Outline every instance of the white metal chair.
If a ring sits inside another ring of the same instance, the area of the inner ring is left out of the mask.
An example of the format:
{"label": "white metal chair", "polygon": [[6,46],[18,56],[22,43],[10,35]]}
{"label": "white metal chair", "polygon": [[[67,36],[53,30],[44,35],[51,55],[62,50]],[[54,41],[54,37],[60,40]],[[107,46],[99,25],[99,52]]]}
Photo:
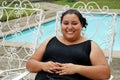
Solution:
{"label": "white metal chair", "polygon": [[[0,7],[0,65],[0,80],[18,80],[22,78],[28,74],[30,73],[27,71],[25,66],[26,62],[28,59],[34,52],[37,46],[38,42],[38,37],[40,37],[42,32],[41,24],[43,21],[44,20],[43,11],[44,10],[40,9],[40,5],[38,4],[33,5],[29,0],[12,0],[12,1],[8,3],[9,2],[3,1],[1,6]],[[28,39],[27,41],[24,39],[25,37],[21,39],[22,38],[18,36],[24,36],[24,33],[21,32],[23,31],[27,32],[27,30],[32,31],[32,34],[26,34],[28,35],[27,39]],[[10,20],[12,15],[13,17],[17,18],[13,20]],[[29,37],[31,36],[32,38],[30,39]],[[6,18],[3,16],[6,15]]]}
{"label": "white metal chair", "polygon": [[[15,6],[15,12],[18,13],[18,19],[12,22],[15,24],[12,26],[10,25],[12,25],[7,18],[6,24],[5,22],[1,22],[0,25],[0,36],[4,37],[0,40],[0,48],[1,50],[0,59],[2,63],[6,63],[5,66],[5,67],[0,68],[0,77],[2,77],[2,80],[11,80],[30,79],[30,72],[25,69],[25,63],[27,60],[33,53],[34,52],[37,45],[39,36],[37,35],[41,35],[42,31],[41,27],[41,23],[43,22],[44,17],[42,17],[42,10],[38,8],[34,8],[30,2],[26,0],[25,1],[32,6],[32,9],[24,7],[28,5],[24,4],[24,0],[23,1],[17,0],[18,2],[21,5],[17,4]],[[88,23],[87,29],[85,32],[85,36],[96,41],[98,41],[98,43],[101,47],[105,53],[109,64],[112,60],[112,53],[114,41],[115,33],[116,19],[116,15],[115,13],[111,13],[109,12],[109,8],[106,6],[105,5],[101,10],[98,4],[94,2],[90,2],[86,4],[84,2],[78,1],[80,2],[76,2],[72,7],[69,7],[69,5],[65,6],[63,11],[58,11],[56,17],[56,35],[61,35],[60,30],[60,17],[62,12],[70,8],[75,8],[79,10],[89,21],[96,21],[95,24],[95,26],[91,26],[96,30],[92,31],[91,30],[89,31],[94,33],[88,33],[87,30],[89,30],[89,27],[90,23]],[[29,25],[32,21],[29,20],[33,19],[31,20],[36,19],[34,20],[36,24],[34,25],[37,25],[35,29],[35,35],[34,33],[31,35],[29,36],[34,36],[35,38],[33,42],[34,43],[25,42],[23,38],[23,42],[17,42],[9,41],[5,40],[8,34],[9,33],[13,35],[17,40],[16,33],[18,33],[19,32],[22,36],[21,30],[24,30],[24,27],[21,28],[19,21],[21,21],[22,18],[20,17],[19,12],[21,10],[26,13],[24,10],[28,9],[26,10],[35,10],[36,13],[36,10],[38,14],[31,16],[32,14],[29,16],[28,15],[26,21],[22,21],[25,22],[25,25],[21,25],[29,27],[26,29],[32,30],[31,25]],[[7,9],[5,8],[11,9],[10,5],[14,3],[14,4],[17,2],[14,2],[15,0],[5,7],[5,2],[3,2],[3,6],[1,7],[0,8],[0,17],[1,19],[1,15],[4,10],[4,8]],[[104,27],[107,26],[106,30],[104,29],[102,34],[97,33],[100,29],[101,31],[101,27]],[[95,14],[96,14],[105,15],[101,17],[96,17]],[[101,24],[100,22],[98,21],[103,20],[102,25],[104,23],[104,26],[99,25]],[[96,5],[97,10],[96,8],[95,10],[92,4]],[[110,18],[109,20],[105,20],[108,16],[110,16]],[[11,32],[7,32],[7,30],[3,28],[7,27],[8,31],[12,31]],[[9,19],[9,16],[9,15],[13,13],[10,13],[8,16],[8,12],[6,10],[5,13],[6,11]],[[13,65],[14,63],[17,64],[17,67]],[[108,80],[112,80],[113,76],[110,76],[112,77]],[[97,38],[99,40],[96,40],[96,36]],[[12,79],[9,78],[12,76]],[[8,66],[6,69],[6,65]],[[22,5],[23,3],[23,7]],[[105,21],[105,23],[103,22]],[[104,33],[104,37],[103,35]],[[19,6],[21,7],[18,7]],[[14,10],[13,11],[14,12]]]}
{"label": "white metal chair", "polygon": [[[112,63],[112,57],[113,47],[115,36],[115,28],[117,23],[116,19],[117,21],[116,17],[117,19],[116,15],[118,14],[109,12],[109,10],[108,6],[103,6],[102,10],[97,3],[92,1],[87,3],[86,5],[84,2],[80,1],[78,2],[77,2],[71,7],[68,5],[65,6],[63,10],[64,11],[58,11],[56,17],[56,35],[61,35],[60,26],[61,28],[60,23],[60,19],[62,12],[63,12],[69,9],[76,9],[87,19],[88,23],[87,29],[84,32],[83,30],[84,35],[82,36],[88,37],[86,38],[91,39],[96,42],[97,42],[100,47],[101,47],[105,54],[106,58],[106,60],[107,58],[109,65],[111,61]],[[112,80],[113,78],[112,74],[109,80]],[[109,19],[106,18],[110,17],[109,18]],[[97,15],[99,16],[96,16]]]}
{"label": "white metal chair", "polygon": [[[105,6],[101,9],[97,3],[92,1],[93,2],[88,2],[86,5],[84,2],[80,1],[78,2],[77,2],[71,7],[68,5],[65,6],[63,10],[64,11],[58,11],[56,17],[56,28],[55,26],[56,30],[55,31],[56,35],[61,35],[60,26],[61,28],[60,23],[60,19],[62,12],[63,12],[68,9],[73,8],[74,8],[81,12],[84,17],[87,18],[88,22],[87,30],[84,32],[84,36],[97,42],[98,44],[103,50],[105,54],[109,64],[110,64],[111,61],[112,63],[112,54],[114,41],[115,35],[115,31],[116,21],[117,23],[116,18],[116,13],[111,13],[109,12],[109,8],[106,6]],[[92,28],[93,30],[90,29],[91,27],[90,25],[93,24],[93,23],[88,23],[90,22],[94,22],[94,24],[94,26],[91,26],[94,28]],[[97,6],[95,7],[98,9],[96,9],[92,6],[92,4]],[[113,78],[112,74],[109,80],[112,80]],[[102,28],[102,33],[97,33],[100,31],[101,31]],[[106,17],[111,17],[108,19],[106,19]],[[99,15],[97,18],[96,15]],[[105,26],[101,26],[101,24],[103,25]],[[91,33],[88,32],[93,32]],[[104,28],[105,27],[107,28]]]}

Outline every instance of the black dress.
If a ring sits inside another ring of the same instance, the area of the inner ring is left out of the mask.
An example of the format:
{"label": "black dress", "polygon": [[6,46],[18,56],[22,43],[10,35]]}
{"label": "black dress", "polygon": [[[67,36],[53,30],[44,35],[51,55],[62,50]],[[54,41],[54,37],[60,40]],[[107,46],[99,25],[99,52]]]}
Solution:
{"label": "black dress", "polygon": [[[89,55],[90,55],[91,49],[91,40],[88,40],[84,42],[78,44],[68,45],[62,43],[55,37],[53,37],[48,43],[46,47],[46,49],[42,60],[43,62],[52,61],[62,63],[69,63],[78,64],[82,65],[91,66],[91,63]],[[79,74],[70,75],[66,75],[62,76],[57,74],[53,74],[42,71],[41,71],[37,73],[35,80],[91,80]]]}

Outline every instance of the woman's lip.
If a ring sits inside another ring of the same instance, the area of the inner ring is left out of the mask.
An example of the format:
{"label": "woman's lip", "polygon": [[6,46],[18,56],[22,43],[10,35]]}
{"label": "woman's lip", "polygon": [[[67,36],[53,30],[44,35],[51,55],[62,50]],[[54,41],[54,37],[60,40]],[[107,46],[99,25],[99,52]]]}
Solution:
{"label": "woman's lip", "polygon": [[66,32],[69,33],[74,33],[72,32]]}
{"label": "woman's lip", "polygon": [[73,31],[67,31],[68,34],[73,34],[75,32]]}

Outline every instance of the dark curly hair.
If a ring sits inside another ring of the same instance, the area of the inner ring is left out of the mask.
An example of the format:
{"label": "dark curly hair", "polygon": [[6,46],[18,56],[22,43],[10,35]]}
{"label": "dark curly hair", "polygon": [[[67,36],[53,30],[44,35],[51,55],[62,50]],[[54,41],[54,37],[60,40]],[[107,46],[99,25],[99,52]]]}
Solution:
{"label": "dark curly hair", "polygon": [[79,20],[83,26],[83,28],[87,28],[86,27],[88,24],[86,20],[81,14],[80,12],[74,9],[70,9],[68,10],[63,13],[62,12],[61,21],[62,24],[63,17],[68,14],[75,14],[79,19]]}

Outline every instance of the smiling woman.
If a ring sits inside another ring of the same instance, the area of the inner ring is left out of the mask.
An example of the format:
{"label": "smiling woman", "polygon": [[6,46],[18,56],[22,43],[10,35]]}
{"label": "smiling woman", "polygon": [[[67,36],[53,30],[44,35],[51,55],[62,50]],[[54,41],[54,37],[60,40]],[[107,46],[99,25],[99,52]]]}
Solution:
{"label": "smiling woman", "polygon": [[[62,13],[62,14],[60,22],[61,24],[61,34],[62,32],[63,36],[56,36],[47,39],[43,42],[41,44],[32,56],[28,61],[26,65],[26,68],[31,72],[36,72],[37,74],[35,78],[35,80],[46,80],[50,79],[61,80],[82,80],[101,79],[108,79],[110,76],[110,68],[104,55],[102,51],[98,45],[93,41],[82,36],[81,33],[83,27],[86,27],[86,20],[81,14],[79,11],[73,9],[69,9]],[[99,73],[96,77],[95,73],[96,74]]]}

